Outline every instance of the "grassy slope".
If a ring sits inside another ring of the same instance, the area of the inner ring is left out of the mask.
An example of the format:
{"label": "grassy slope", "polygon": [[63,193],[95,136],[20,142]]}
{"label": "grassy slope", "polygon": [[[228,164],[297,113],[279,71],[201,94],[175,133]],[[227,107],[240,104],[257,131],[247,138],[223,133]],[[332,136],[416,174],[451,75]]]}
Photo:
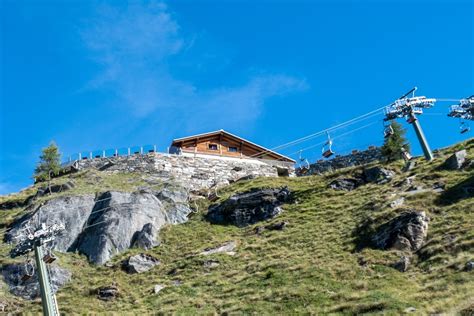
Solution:
{"label": "grassy slope", "polygon": [[[461,270],[468,259],[474,259],[474,198],[457,199],[458,184],[473,181],[473,171],[444,171],[436,169],[444,159],[440,158],[429,164],[420,159],[413,173],[417,173],[415,182],[428,187],[437,180],[447,183],[448,192],[444,195],[429,193],[408,196],[405,207],[426,211],[431,219],[426,246],[414,258],[409,271],[402,273],[387,266],[399,258],[400,253],[367,248],[356,252],[357,235],[362,223],[372,223],[364,228],[375,227],[402,212],[386,206],[400,191],[392,186],[409,174],[400,172],[401,164],[397,163],[388,166],[397,172],[396,179],[387,185],[365,185],[351,192],[339,192],[327,189],[327,185],[333,178],[358,172],[358,168],[346,170],[329,175],[298,178],[259,179],[236,183],[219,192],[222,200],[236,192],[241,192],[254,187],[271,187],[287,185],[294,191],[297,203],[285,205],[283,214],[271,221],[288,221],[289,225],[285,231],[267,231],[260,235],[252,233],[256,225],[242,229],[231,226],[211,225],[202,219],[207,202],[201,201],[198,205],[200,211],[186,224],[168,227],[161,232],[162,245],[147,252],[159,258],[162,264],[148,272],[137,275],[129,275],[120,270],[120,260],[141,250],[133,249],[113,259],[114,268],[90,266],[84,257],[78,254],[60,254],[60,265],[73,271],[73,280],[57,294],[61,312],[100,312],[111,311],[148,312],[155,311],[189,313],[221,313],[226,312],[267,313],[273,312],[288,313],[327,313],[331,312],[352,313],[368,312],[398,314],[408,307],[415,307],[418,313],[457,312],[474,306],[474,273]],[[128,190],[143,184],[138,175],[120,175],[106,176],[100,173],[90,173],[75,175],[78,186],[70,194],[102,191],[108,188]],[[238,241],[237,255],[233,256],[223,254],[206,257],[195,255],[204,249],[230,240]],[[95,288],[116,282],[120,290],[120,297],[112,302],[103,302],[96,299],[94,293]],[[0,296],[20,310],[38,312],[41,307],[39,302],[26,302],[14,297],[2,286]],[[23,210],[3,211],[1,222],[3,226]],[[210,259],[219,260],[220,266],[213,268],[205,268],[203,262]],[[1,243],[1,265],[12,260],[5,258],[8,247]],[[163,284],[168,286],[157,295],[151,294],[154,284]],[[474,140],[462,145],[468,148],[470,157],[474,159]],[[450,149],[443,153],[444,158],[454,150]],[[180,280],[181,286],[172,285]]]}

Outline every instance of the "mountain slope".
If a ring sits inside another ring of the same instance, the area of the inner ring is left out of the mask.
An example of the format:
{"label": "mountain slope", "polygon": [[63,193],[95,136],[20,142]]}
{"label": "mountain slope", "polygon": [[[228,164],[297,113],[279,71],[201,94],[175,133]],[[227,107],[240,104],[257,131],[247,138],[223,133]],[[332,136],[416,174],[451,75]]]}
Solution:
{"label": "mountain slope", "polygon": [[[213,225],[206,221],[204,215],[210,202],[201,198],[191,205],[197,211],[187,223],[167,227],[160,232],[161,245],[150,250],[131,249],[113,258],[107,266],[90,265],[82,254],[58,254],[60,266],[72,271],[72,280],[57,293],[60,312],[71,313],[100,312],[176,312],[189,314],[200,313],[401,313],[412,309],[417,313],[472,313],[474,306],[474,271],[465,271],[465,264],[474,258],[474,197],[469,188],[474,187],[474,171],[472,167],[457,171],[444,170],[441,166],[445,159],[457,149],[464,148],[468,150],[468,157],[474,160],[474,141],[471,140],[440,152],[437,159],[430,163],[417,159],[417,166],[409,172],[403,172],[401,162],[383,166],[395,172],[394,178],[386,184],[365,184],[350,192],[333,190],[327,186],[334,179],[356,177],[363,167],[342,170],[328,175],[296,178],[263,178],[238,182],[220,190],[218,203],[236,193],[255,188],[288,186],[293,193],[294,202],[283,205],[284,212],[269,222],[274,223],[284,221],[288,223],[285,229],[256,233],[255,228],[269,223],[261,223],[243,228],[227,225]],[[412,256],[408,271],[401,272],[391,267],[403,253],[399,251],[374,249],[370,243],[370,236],[380,225],[409,209],[424,211],[430,219],[425,245]],[[112,189],[126,191],[145,185],[138,174],[122,174],[108,175],[98,172],[87,172],[69,176],[77,183],[74,189],[53,195],[84,194]],[[152,255],[160,260],[161,264],[142,274],[128,274],[121,269],[121,261],[133,254],[143,253]],[[25,301],[11,295],[2,282],[0,300],[8,304],[7,311],[39,312],[41,308],[39,301]],[[229,241],[236,241],[235,255],[217,254],[206,256],[200,254],[205,248],[218,246]],[[115,283],[120,292],[116,299],[106,302],[96,299],[97,288]],[[16,217],[24,212],[22,206],[2,211],[1,227],[5,227]],[[2,265],[16,260],[7,258],[8,246],[2,242],[0,250]],[[16,200],[20,201],[37,189],[33,188],[21,195],[4,197],[0,202]],[[415,193],[408,191],[407,178],[414,176],[412,186],[420,186],[428,190]],[[404,196],[404,205],[391,208],[390,203]],[[430,188],[445,184],[445,192],[437,193]],[[152,292],[156,283],[165,286],[157,295]],[[40,197],[37,203],[51,196]],[[66,182],[67,178],[56,180]]]}

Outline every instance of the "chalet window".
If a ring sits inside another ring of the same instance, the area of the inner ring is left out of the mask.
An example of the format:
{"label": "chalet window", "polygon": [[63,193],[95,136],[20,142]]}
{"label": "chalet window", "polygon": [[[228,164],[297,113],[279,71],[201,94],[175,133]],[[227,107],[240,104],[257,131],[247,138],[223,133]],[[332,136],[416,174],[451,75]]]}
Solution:
{"label": "chalet window", "polygon": [[238,148],[236,147],[228,147],[228,151],[231,152],[238,152]]}
{"label": "chalet window", "polygon": [[208,146],[209,150],[218,150],[218,145],[216,144],[209,144]]}

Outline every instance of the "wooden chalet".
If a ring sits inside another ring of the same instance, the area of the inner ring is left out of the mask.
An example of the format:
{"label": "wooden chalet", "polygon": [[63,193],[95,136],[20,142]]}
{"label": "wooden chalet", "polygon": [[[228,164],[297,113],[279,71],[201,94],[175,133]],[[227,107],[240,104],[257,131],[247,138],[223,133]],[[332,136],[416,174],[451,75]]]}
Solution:
{"label": "wooden chalet", "polygon": [[239,137],[223,130],[201,134],[175,139],[172,142],[170,149],[170,153],[176,153],[200,155],[208,155],[228,157],[239,158],[248,158],[270,160],[291,163],[296,163],[293,159]]}

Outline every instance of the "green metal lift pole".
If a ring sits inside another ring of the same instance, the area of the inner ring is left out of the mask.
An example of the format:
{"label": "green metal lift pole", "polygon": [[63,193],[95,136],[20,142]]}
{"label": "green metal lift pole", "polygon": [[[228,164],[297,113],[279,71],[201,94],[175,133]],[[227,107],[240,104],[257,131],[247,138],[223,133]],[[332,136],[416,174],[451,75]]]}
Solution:
{"label": "green metal lift pole", "polygon": [[59,315],[59,311],[58,311],[55,298],[50,285],[50,282],[45,262],[43,260],[43,250],[42,245],[36,245],[34,248],[36,264],[38,279],[40,286],[41,297],[42,301],[43,315],[48,316],[54,316]]}
{"label": "green metal lift pole", "polygon": [[410,118],[412,121],[411,125],[412,124],[416,133],[418,139],[422,148],[425,158],[429,161],[433,160],[433,155],[430,148],[422,129],[420,124],[414,113],[412,113],[414,112],[410,113]]}

